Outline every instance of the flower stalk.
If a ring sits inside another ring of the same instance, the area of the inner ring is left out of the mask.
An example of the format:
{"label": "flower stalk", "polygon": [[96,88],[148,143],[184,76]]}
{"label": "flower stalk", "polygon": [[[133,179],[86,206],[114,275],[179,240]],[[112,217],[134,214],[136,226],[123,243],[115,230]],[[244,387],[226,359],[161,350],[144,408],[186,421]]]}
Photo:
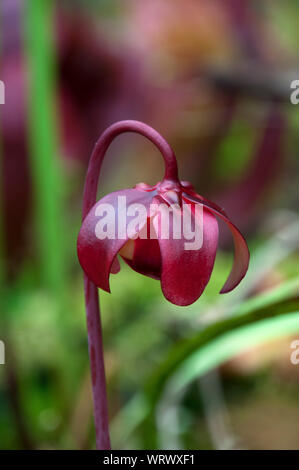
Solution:
{"label": "flower stalk", "polygon": [[[94,406],[94,414],[97,448],[103,450],[110,450],[111,446],[109,432],[109,425],[104,358],[104,353],[100,312],[98,290],[94,283],[84,273],[84,286],[89,353],[92,381],[93,398]],[[100,137],[95,146],[91,156],[87,172],[84,190],[83,203],[83,221],[92,207],[96,202],[98,183],[103,160],[107,150],[114,139],[119,135],[126,132],[131,132],[138,133],[144,136],[154,143],[161,152],[165,162],[165,171],[164,180],[179,184],[177,163],[173,150],[162,136],[156,131],[147,125],[141,122],[128,120],[116,123],[109,127]]]}

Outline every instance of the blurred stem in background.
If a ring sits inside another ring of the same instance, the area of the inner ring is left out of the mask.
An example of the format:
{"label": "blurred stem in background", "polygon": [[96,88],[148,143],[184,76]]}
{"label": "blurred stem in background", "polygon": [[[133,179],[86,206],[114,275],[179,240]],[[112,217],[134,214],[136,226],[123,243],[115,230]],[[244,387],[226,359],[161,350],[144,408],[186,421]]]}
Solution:
{"label": "blurred stem in background", "polygon": [[[37,264],[40,286],[48,291],[52,296],[56,307],[53,312],[57,317],[59,344],[64,344],[68,327],[67,277],[66,228],[63,218],[67,212],[65,207],[66,191],[64,185],[65,180],[62,165],[59,159],[59,126],[58,113],[56,107],[56,63],[54,38],[55,30],[54,2],[50,0],[28,0],[23,4],[24,24],[24,53],[28,78],[27,101],[29,158],[32,184],[33,185],[34,221],[37,244]],[[60,398],[59,407],[62,413],[68,414],[65,397],[69,396],[72,367],[62,371],[56,379],[55,384],[55,389]],[[63,346],[57,355],[57,362],[64,365],[67,361],[67,350]]]}
{"label": "blurred stem in background", "polygon": [[24,6],[25,28],[25,54],[28,62],[29,80],[28,106],[30,150],[33,183],[35,194],[35,217],[38,234],[38,246],[40,257],[41,272],[43,285],[50,288],[55,294],[60,296],[63,292],[66,266],[64,256],[64,230],[62,219],[64,200],[61,169],[58,160],[58,144],[55,111],[55,70],[53,40],[52,34],[53,30],[54,6],[52,1],[34,0],[27,0]]}

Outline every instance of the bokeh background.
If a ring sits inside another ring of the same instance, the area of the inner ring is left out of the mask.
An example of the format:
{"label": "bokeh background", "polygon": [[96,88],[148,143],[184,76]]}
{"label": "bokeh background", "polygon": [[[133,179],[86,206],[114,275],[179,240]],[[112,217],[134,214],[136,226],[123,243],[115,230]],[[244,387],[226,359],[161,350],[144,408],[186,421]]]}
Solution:
{"label": "bokeh background", "polygon": [[[95,141],[106,126],[119,119],[140,119],[159,130],[176,150],[181,178],[192,182],[199,192],[223,207],[244,234],[250,246],[251,264],[247,277],[233,293],[218,296],[232,262],[232,240],[222,226],[221,241],[212,278],[203,296],[192,307],[174,307],[163,298],[158,282],[134,273],[123,262],[121,272],[112,278],[112,294],[100,293],[103,322],[112,442],[115,449],[223,449],[299,449],[299,367],[290,362],[292,340],[299,338],[298,265],[299,228],[298,199],[299,106],[290,105],[290,82],[298,78],[299,4],[297,0],[88,0],[80,1],[0,0],[0,78],[5,84],[5,105],[0,105],[0,337],[5,344],[6,365],[0,365],[0,449],[87,449],[95,446],[81,270],[76,257],[76,238],[80,225],[83,183],[88,161]],[[100,183],[99,195],[144,181],[155,183],[162,177],[163,163],[155,147],[137,135],[121,136],[108,150]]]}

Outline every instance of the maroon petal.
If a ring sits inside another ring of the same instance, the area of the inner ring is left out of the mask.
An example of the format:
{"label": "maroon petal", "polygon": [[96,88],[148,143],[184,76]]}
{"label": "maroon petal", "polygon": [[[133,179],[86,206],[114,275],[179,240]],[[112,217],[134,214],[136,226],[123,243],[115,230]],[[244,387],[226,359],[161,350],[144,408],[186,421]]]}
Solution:
{"label": "maroon petal", "polygon": [[[248,268],[250,255],[247,244],[243,236],[237,228],[229,219],[223,210],[217,207],[214,203],[211,205],[210,201],[206,200],[201,197],[199,197],[197,202],[200,202],[209,210],[226,222],[232,234],[234,243],[234,260],[232,268],[230,273],[220,293],[227,293],[234,289],[241,281],[245,275]],[[190,196],[186,194],[186,201],[190,200]],[[195,195],[191,197],[193,203],[196,199]]]}
{"label": "maroon petal", "polygon": [[[129,239],[127,232],[128,225],[134,218],[134,216],[127,216],[124,222],[125,233],[123,238],[118,238],[118,212],[123,209],[118,207],[118,196],[126,196],[126,207],[134,203],[143,204],[148,211],[152,198],[150,193],[141,191],[134,189],[125,189],[127,190],[117,191],[106,196],[96,203],[92,208],[84,220],[81,227],[78,238],[77,247],[78,256],[81,266],[88,277],[95,285],[110,293],[109,280],[109,275],[111,271],[118,272],[119,268],[119,264],[116,258],[117,254]],[[114,212],[111,216],[105,215],[105,223],[115,226],[115,238],[98,239],[96,235],[96,227],[101,217],[96,215],[97,209],[102,204],[109,204],[114,207]],[[135,235],[132,232],[130,236]]]}
{"label": "maroon petal", "polygon": [[112,262],[111,271],[109,271],[113,274],[117,274],[120,270],[120,266],[119,262],[117,258],[117,255]]}
{"label": "maroon petal", "polygon": [[159,243],[157,239],[150,238],[150,218],[148,218],[147,225],[148,239],[137,238],[134,242],[134,246],[132,252],[132,258],[130,259],[122,256],[125,261],[132,269],[141,274],[151,277],[155,279],[160,279],[161,275],[161,255]]}
{"label": "maroon petal", "polygon": [[183,198],[188,202],[192,202],[196,204],[200,203],[216,211],[227,217],[227,215],[223,209],[219,206],[213,202],[206,198],[196,193],[195,191],[191,190],[185,190],[185,192],[183,192]]}
{"label": "maroon petal", "polygon": [[220,292],[221,293],[227,293],[234,289],[241,281],[245,275],[248,269],[249,261],[250,256],[247,244],[244,238],[240,232],[234,224],[226,217],[220,214],[219,216],[226,222],[230,229],[233,236],[234,246],[234,260],[232,268],[230,273],[225,283]]}
{"label": "maroon petal", "polygon": [[[190,305],[198,299],[204,290],[210,278],[214,264],[217,249],[218,239],[218,224],[216,218],[207,209],[203,208],[203,244],[201,248],[197,250],[185,250],[185,243],[191,241],[185,239],[183,236],[179,239],[173,239],[171,235],[169,240],[164,240],[159,237],[159,243],[161,251],[162,261],[161,285],[164,294],[167,299],[174,304],[181,306]],[[196,223],[193,213],[193,223]],[[170,222],[170,228],[174,225]]]}

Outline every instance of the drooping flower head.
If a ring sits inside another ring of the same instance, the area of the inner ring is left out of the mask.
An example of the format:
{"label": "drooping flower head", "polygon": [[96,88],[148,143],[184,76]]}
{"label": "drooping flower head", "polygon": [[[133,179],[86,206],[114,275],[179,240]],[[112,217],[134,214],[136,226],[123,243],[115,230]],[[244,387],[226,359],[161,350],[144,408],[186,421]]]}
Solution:
{"label": "drooping flower head", "polygon": [[[191,304],[200,297],[209,281],[213,269],[218,243],[218,218],[226,222],[233,236],[235,251],[233,268],[220,293],[229,292],[238,285],[246,273],[249,260],[249,251],[245,240],[237,228],[222,209],[198,194],[190,183],[178,180],[176,159],[171,148],[158,133],[144,124],[133,121],[123,121],[112,126],[102,135],[95,148],[91,160],[85,188],[85,199],[83,223],[78,236],[78,255],[80,263],[88,279],[101,289],[110,292],[109,281],[110,272],[117,273],[120,268],[117,258],[119,254],[130,267],[139,273],[160,280],[163,293],[167,300],[174,304],[183,306]],[[96,181],[104,155],[111,141],[119,134],[127,131],[139,132],[154,142],[160,150],[166,162],[166,169],[164,179],[153,186],[143,183],[138,184],[133,188],[114,192],[100,199],[96,204],[92,204],[96,189]]]}

